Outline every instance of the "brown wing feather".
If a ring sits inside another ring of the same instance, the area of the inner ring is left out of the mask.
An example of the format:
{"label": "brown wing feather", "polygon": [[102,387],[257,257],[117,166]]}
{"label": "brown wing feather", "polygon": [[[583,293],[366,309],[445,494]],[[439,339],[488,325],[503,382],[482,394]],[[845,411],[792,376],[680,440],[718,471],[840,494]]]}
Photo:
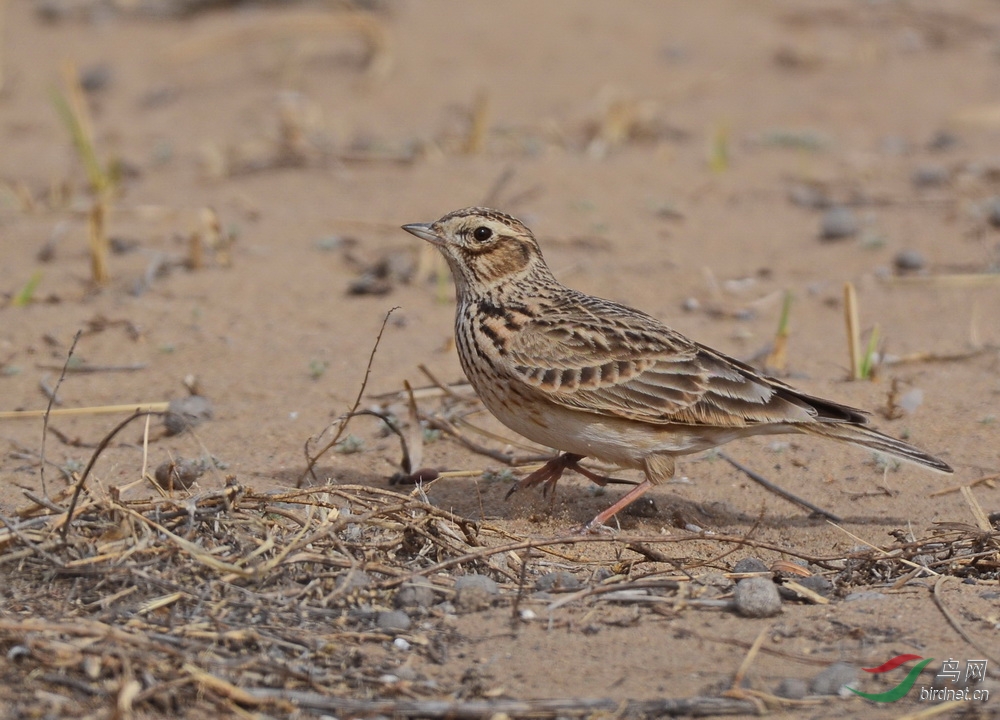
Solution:
{"label": "brown wing feather", "polygon": [[508,357],[517,377],[557,404],[589,412],[656,424],[676,424],[739,427],[762,424],[794,424],[822,422],[866,423],[863,411],[802,394],[779,381],[762,376],[750,366],[687,339],[650,316],[605,300],[574,293],[568,306],[551,310],[522,327],[508,346]]}

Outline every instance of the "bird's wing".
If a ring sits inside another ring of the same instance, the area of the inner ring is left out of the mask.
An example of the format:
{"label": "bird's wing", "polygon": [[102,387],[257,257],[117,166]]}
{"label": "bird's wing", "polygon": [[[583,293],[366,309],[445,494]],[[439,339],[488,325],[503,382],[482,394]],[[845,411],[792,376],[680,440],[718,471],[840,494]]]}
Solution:
{"label": "bird's wing", "polygon": [[778,381],[761,375],[748,365],[692,341],[649,316],[611,302],[579,294],[570,307],[551,310],[520,328],[506,348],[509,368],[516,378],[534,389],[549,401],[586,412],[650,423],[722,427],[741,427],[763,424],[794,424],[820,421],[866,423],[864,412],[803,394]]}

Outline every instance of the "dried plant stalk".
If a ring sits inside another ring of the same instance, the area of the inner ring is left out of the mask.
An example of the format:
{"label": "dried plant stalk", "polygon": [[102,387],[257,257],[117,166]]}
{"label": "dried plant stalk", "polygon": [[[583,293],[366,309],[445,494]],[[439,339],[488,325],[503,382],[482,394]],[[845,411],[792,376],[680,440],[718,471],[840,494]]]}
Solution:
{"label": "dried plant stalk", "polygon": [[88,234],[92,276],[93,282],[98,285],[103,285],[107,283],[110,277],[108,266],[109,244],[105,229],[105,201],[100,197],[94,202],[88,217]]}
{"label": "dried plant stalk", "polygon": [[861,379],[860,333],[856,291],[852,283],[849,281],[844,284],[845,316],[847,331],[848,348],[850,359],[851,378],[855,380]]}
{"label": "dried plant stalk", "polygon": [[787,355],[788,339],[790,334],[789,327],[790,313],[793,297],[791,292],[786,291],[784,298],[778,329],[776,333],[772,348],[765,362],[766,367],[779,371],[784,371],[787,366]]}
{"label": "dried plant stalk", "polygon": [[[159,412],[165,412],[169,406],[169,402],[156,402],[69,408],[54,408],[47,412],[51,416],[69,416],[107,414],[115,414],[138,411]],[[11,419],[29,419],[42,417],[46,415],[47,410],[27,410],[23,411],[0,411],[0,420]]]}

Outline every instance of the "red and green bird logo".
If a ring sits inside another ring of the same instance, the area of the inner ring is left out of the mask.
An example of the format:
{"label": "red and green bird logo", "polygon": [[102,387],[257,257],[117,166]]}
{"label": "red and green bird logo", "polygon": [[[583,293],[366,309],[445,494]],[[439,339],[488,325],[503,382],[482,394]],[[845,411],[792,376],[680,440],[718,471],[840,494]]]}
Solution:
{"label": "red and green bird logo", "polygon": [[883,693],[866,693],[850,688],[849,689],[856,694],[871,701],[883,703],[895,702],[905,696],[915,683],[917,678],[926,665],[933,661],[933,658],[924,659],[920,656],[913,654],[903,654],[895,657],[880,666],[872,668],[862,668],[866,673],[879,674],[892,671],[906,663],[915,660],[921,660],[918,664],[912,667],[906,677],[895,687]]}

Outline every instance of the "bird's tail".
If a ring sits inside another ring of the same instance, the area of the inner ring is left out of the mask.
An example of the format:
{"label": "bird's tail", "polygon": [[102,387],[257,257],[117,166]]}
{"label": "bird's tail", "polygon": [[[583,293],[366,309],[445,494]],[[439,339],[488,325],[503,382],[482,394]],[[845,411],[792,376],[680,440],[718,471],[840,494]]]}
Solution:
{"label": "bird's tail", "polygon": [[870,428],[852,423],[827,422],[827,423],[804,424],[796,428],[806,433],[843,441],[892,455],[924,466],[939,472],[952,473],[953,469],[945,462],[911,445]]}

